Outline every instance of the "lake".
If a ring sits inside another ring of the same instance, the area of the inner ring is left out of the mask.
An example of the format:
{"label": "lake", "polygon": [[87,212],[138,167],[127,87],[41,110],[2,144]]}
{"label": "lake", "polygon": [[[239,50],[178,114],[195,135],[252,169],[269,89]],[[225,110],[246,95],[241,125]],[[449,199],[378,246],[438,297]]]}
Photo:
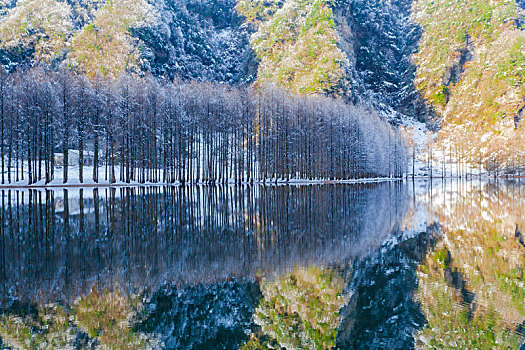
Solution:
{"label": "lake", "polygon": [[525,186],[516,181],[441,181],[392,182],[346,185],[216,186],[1,190],[0,273],[0,348],[231,349],[383,349],[462,348],[525,349]]}

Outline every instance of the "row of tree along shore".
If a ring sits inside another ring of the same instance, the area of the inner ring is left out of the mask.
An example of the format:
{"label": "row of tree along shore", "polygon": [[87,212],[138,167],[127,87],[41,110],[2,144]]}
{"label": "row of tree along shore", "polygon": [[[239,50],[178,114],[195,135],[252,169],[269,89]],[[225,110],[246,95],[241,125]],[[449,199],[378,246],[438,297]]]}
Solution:
{"label": "row of tree along shore", "polygon": [[111,81],[100,78],[89,80],[68,70],[50,71],[39,67],[12,73],[0,72],[1,184],[24,182],[28,184],[59,182],[67,183],[73,171],[79,183],[93,182],[212,183],[302,179],[348,179],[378,177],[400,177],[407,169],[407,148],[404,136],[370,110],[329,98],[293,95],[270,86],[233,87],[208,83],[163,81],[153,77],[137,77],[126,75]]}

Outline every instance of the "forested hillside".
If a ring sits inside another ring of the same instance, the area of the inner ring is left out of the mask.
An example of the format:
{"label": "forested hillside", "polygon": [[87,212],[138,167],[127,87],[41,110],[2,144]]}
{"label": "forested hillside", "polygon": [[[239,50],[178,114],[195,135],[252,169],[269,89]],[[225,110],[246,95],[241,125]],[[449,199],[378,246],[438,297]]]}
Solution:
{"label": "forested hillside", "polygon": [[40,62],[56,65],[63,63],[76,70],[91,75],[116,76],[123,72],[151,72],[158,75],[176,76],[187,79],[222,81],[234,83],[250,79],[251,54],[246,30],[241,27],[242,22],[234,10],[235,0],[200,1],[196,0],[154,1],[138,0],[104,1],[100,0],[44,0],[4,1],[0,2],[0,61],[8,70],[20,65],[34,64]]}
{"label": "forested hillside", "polygon": [[[420,171],[427,174],[441,168],[441,173],[467,174],[474,169],[484,172],[522,174],[524,156],[522,119],[525,108],[525,47],[523,3],[516,0],[436,0],[252,0],[164,0],[158,1],[136,0],[110,1],[88,0],[1,0],[0,5],[0,62],[9,72],[21,67],[43,65],[55,70],[65,66],[92,79],[98,76],[115,79],[124,73],[143,76],[149,73],[161,78],[261,86],[270,83],[299,94],[324,95],[365,106],[394,125],[402,124],[412,130],[413,154],[426,165]],[[415,121],[426,122],[435,135],[425,135],[427,127]]]}

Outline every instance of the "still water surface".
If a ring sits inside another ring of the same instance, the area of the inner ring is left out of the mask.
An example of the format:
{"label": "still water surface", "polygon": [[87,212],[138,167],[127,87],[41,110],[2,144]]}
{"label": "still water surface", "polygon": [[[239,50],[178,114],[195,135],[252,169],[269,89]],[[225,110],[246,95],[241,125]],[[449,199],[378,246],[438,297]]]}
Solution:
{"label": "still water surface", "polygon": [[521,349],[525,341],[525,187],[515,182],[484,183],[480,182],[441,181],[432,183],[388,183],[363,185],[171,187],[49,190],[5,190],[1,192],[0,271],[0,348],[229,349],[397,349],[456,348]]}

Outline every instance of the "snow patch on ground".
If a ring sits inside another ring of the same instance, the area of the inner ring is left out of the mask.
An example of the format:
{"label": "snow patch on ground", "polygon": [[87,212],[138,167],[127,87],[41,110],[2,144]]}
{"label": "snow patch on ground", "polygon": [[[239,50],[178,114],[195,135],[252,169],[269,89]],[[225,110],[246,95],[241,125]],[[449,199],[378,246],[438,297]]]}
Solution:
{"label": "snow patch on ground", "polygon": [[[89,166],[84,166],[83,173],[83,182],[80,181],[78,167],[70,166],[68,170],[68,181],[64,183],[63,178],[63,168],[56,168],[54,179],[47,184],[44,178],[32,184],[29,184],[27,172],[24,172],[24,179],[7,184],[0,184],[0,188],[56,188],[79,187],[127,187],[150,186],[178,186],[182,184],[178,181],[172,182],[139,182],[135,181],[125,182],[121,181],[111,182],[105,178],[105,173],[104,168],[99,168],[99,182],[93,181],[93,174],[94,168]],[[367,178],[340,180],[334,180],[325,178],[311,179],[290,178],[290,179],[275,178],[263,180],[255,180],[252,182],[241,182],[241,184],[246,185],[251,183],[261,185],[305,185],[328,184],[344,184],[367,183],[375,183],[389,181],[399,181],[402,179],[396,178]],[[238,183],[234,179],[228,179],[227,184],[234,185]],[[117,180],[120,172],[118,165],[115,170]],[[210,183],[204,182],[199,182],[192,185],[207,185]],[[163,172],[158,170],[159,178],[162,178]],[[15,178],[15,173],[12,171],[12,178]],[[5,178],[7,182],[7,176]]]}

